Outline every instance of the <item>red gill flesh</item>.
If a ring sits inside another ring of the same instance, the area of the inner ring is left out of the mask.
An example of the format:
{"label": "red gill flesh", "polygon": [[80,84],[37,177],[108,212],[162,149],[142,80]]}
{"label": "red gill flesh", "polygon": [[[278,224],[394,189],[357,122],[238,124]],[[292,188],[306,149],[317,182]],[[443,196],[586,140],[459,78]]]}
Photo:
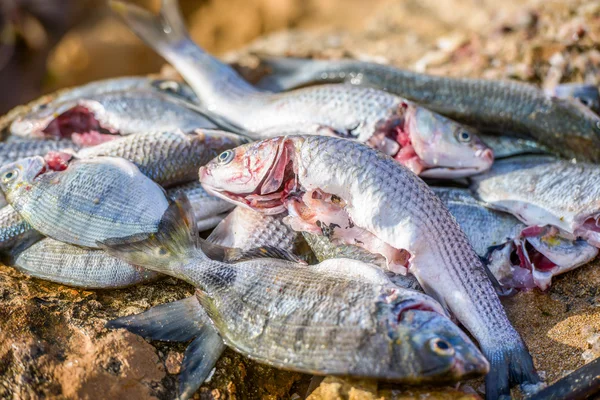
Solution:
{"label": "red gill flesh", "polygon": [[401,148],[397,154],[394,157],[399,163],[405,166],[413,172],[418,175],[426,168],[422,161],[416,153],[411,141],[409,133],[403,130],[401,126],[395,127],[395,135],[396,141],[400,144]]}
{"label": "red gill flesh", "polygon": [[68,164],[72,157],[72,154],[64,152],[60,152],[50,151],[45,155],[44,159],[46,163],[46,168],[55,171],[62,171],[67,170]]}
{"label": "red gill flesh", "polygon": [[[95,117],[92,111],[81,105],[77,105],[54,118],[42,132],[47,136],[57,138],[71,138],[75,134],[96,133],[89,138],[83,138],[73,137],[73,140],[82,140],[77,144],[88,145],[98,144],[110,139],[100,138],[100,136],[105,136],[110,138],[114,132],[110,132],[110,134],[103,134],[98,131],[104,130],[100,123]],[[91,144],[85,144],[87,140]]]}

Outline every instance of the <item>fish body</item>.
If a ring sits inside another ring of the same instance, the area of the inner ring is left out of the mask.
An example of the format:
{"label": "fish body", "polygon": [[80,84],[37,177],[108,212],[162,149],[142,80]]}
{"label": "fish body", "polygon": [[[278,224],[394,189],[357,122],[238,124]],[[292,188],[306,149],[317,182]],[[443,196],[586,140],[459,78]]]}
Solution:
{"label": "fish body", "polygon": [[12,206],[6,205],[0,209],[0,251],[4,252],[12,249],[16,246],[21,247],[26,247],[33,242],[42,238],[43,236],[33,229],[16,211]]}
{"label": "fish body", "polygon": [[577,101],[553,96],[534,86],[516,81],[498,81],[482,79],[446,77],[418,73],[389,66],[352,60],[338,60],[266,59],[265,64],[279,76],[270,80],[271,88],[276,87],[280,90],[315,83],[345,82],[354,85],[379,88],[398,95],[457,121],[495,132],[513,132],[530,135],[553,151],[567,157],[596,162],[600,162],[600,117]]}
{"label": "fish body", "polygon": [[493,153],[467,128],[399,97],[380,90],[342,85],[322,85],[278,94],[258,90],[245,81],[230,67],[217,60],[190,40],[175,1],[165,1],[159,17],[130,4],[112,2],[113,9],[126,21],[129,27],[168,61],[184,76],[207,109],[226,118],[247,131],[254,140],[293,133],[330,135],[354,139],[369,145],[392,156],[418,174],[442,178],[468,176],[488,168],[493,160]]}
{"label": "fish body", "polygon": [[508,389],[508,381],[502,382],[499,376],[510,370],[516,381],[538,381],[531,358],[521,338],[509,322],[478,257],[461,229],[446,207],[423,181],[388,157],[356,142],[337,138],[316,136],[288,136],[257,142],[227,151],[200,169],[200,180],[208,191],[238,204],[270,214],[287,212],[291,222],[296,221],[302,230],[333,236],[372,248],[387,257],[389,266],[406,266],[406,251],[410,254],[409,271],[417,277],[422,287],[449,308],[477,339],[492,364],[492,371],[488,377],[488,394],[491,398]]}
{"label": "fish body", "polygon": [[131,265],[121,260],[111,256],[102,250],[84,248],[60,242],[50,238],[46,238],[29,247],[19,254],[15,261],[15,267],[22,272],[34,277],[71,286],[92,289],[96,288],[105,289],[128,287],[139,283],[148,282],[156,279],[161,275],[153,271]]}
{"label": "fish body", "polygon": [[551,225],[572,236],[582,238],[595,246],[600,246],[600,172],[598,165],[585,163],[574,163],[549,157],[541,157],[528,156],[497,161],[489,172],[473,178],[471,188],[477,197],[492,207],[512,214],[529,226],[540,226]]}
{"label": "fish body", "polygon": [[247,142],[247,140],[237,135],[226,132],[207,129],[199,129],[184,133],[178,130],[174,131],[157,132],[123,137],[95,146],[80,150],[76,156],[82,158],[89,158],[102,156],[121,157],[128,160],[137,166],[140,172],[161,185],[166,187],[195,180],[197,176],[198,168],[205,164],[223,151]]}
{"label": "fish body", "polygon": [[124,236],[156,230],[168,203],[162,188],[139,172],[136,166],[123,159],[108,157],[72,161],[66,170],[60,171],[49,170],[46,161],[41,157],[31,157],[6,165],[0,169],[0,185],[9,203],[34,229],[47,236],[66,243],[95,248],[97,241],[116,236]]}
{"label": "fish body", "polygon": [[558,85],[551,90],[550,94],[554,95],[561,98],[572,98],[576,100],[593,111],[598,114],[600,113],[600,94],[598,85],[578,83],[566,83]]}
{"label": "fish body", "polygon": [[520,137],[508,136],[501,136],[485,134],[479,134],[479,135],[486,145],[492,149],[495,159],[501,159],[519,155],[536,154],[550,154],[549,150],[535,141],[530,139]]}
{"label": "fish body", "polygon": [[140,241],[112,239],[103,243],[107,251],[130,262],[134,261],[160,272],[165,272],[194,284],[200,289],[198,299],[226,344],[245,355],[273,366],[310,373],[359,376],[404,382],[451,380],[486,372],[488,365],[465,335],[447,318],[438,303],[426,295],[394,286],[380,270],[359,261],[346,259],[331,260],[315,265],[300,265],[289,261],[263,258],[231,263],[210,259],[194,244],[198,239],[190,236],[191,221],[183,214],[181,205],[176,203],[165,214],[163,230]]}

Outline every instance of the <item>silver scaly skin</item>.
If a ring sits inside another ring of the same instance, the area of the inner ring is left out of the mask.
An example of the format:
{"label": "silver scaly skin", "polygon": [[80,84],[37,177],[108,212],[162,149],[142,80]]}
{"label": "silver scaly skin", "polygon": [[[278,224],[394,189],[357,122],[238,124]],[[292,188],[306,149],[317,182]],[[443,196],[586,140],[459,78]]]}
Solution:
{"label": "silver scaly skin", "polygon": [[102,144],[81,150],[76,155],[80,158],[89,158],[102,156],[121,157],[135,164],[144,175],[163,186],[168,187],[176,184],[185,183],[196,179],[198,168],[206,163],[223,151],[247,142],[246,138],[227,132],[208,129],[197,129],[193,131],[184,133],[180,131],[156,132],[119,138]]}
{"label": "silver scaly skin", "polygon": [[18,245],[26,245],[34,241],[39,239],[43,236],[33,229],[16,211],[12,206],[6,205],[0,209],[0,251],[7,251]]}
{"label": "silver scaly skin", "polygon": [[96,248],[96,242],[110,237],[132,235],[138,233],[157,231],[161,217],[169,204],[162,188],[139,172],[136,166],[121,158],[105,157],[71,162],[65,171],[48,170],[48,166],[43,158],[38,156],[24,159],[0,168],[0,185],[9,203],[34,229],[47,236],[66,243]]}
{"label": "silver scaly skin", "polygon": [[549,157],[528,156],[502,160],[496,163],[488,173],[473,177],[471,188],[477,197],[492,207],[512,214],[528,225],[552,225],[564,232],[584,239],[593,245],[600,247],[600,172],[600,167],[594,164],[574,163]]}
{"label": "silver scaly skin", "polygon": [[175,202],[167,211],[159,232],[142,240],[138,238],[113,239],[102,243],[108,252],[127,261],[186,280],[200,289],[199,300],[226,344],[246,356],[276,367],[311,373],[369,377],[410,383],[458,379],[487,372],[488,364],[467,337],[447,318],[438,303],[424,294],[396,287],[379,269],[356,260],[334,259],[315,265],[301,265],[287,261],[266,258],[230,263],[209,259],[200,248],[205,249],[207,244],[195,247],[199,239],[190,235],[191,219],[184,214],[185,206]]}
{"label": "silver scaly skin", "polygon": [[58,151],[70,149],[70,150],[77,151],[80,147],[79,145],[68,139],[63,139],[61,140],[23,140],[0,143],[0,166],[23,158],[39,155],[42,156],[51,151]]}
{"label": "silver scaly skin", "polygon": [[584,161],[600,162],[600,117],[577,101],[551,96],[535,86],[515,81],[505,81],[437,76],[424,74],[384,65],[353,60],[326,60],[280,59],[265,59],[265,63],[276,73],[269,86],[281,90],[314,83],[346,82],[360,87],[364,86],[378,88],[396,94],[457,121],[498,133],[511,132],[529,135],[558,154]]}
{"label": "silver scaly skin", "polygon": [[509,391],[508,370],[514,382],[539,382],[530,356],[523,341],[511,325],[477,255],[455,220],[441,201],[423,181],[387,156],[356,142],[330,137],[308,136],[288,136],[252,143],[223,153],[200,170],[200,180],[208,191],[234,202],[271,214],[281,213],[307,194],[321,192],[336,198],[336,203],[345,205],[343,210],[349,217],[348,228],[358,227],[395,249],[408,251],[412,256],[409,269],[418,279],[422,287],[448,307],[477,339],[491,364],[491,371],[486,380],[488,398],[494,398]]}
{"label": "silver scaly skin", "polygon": [[100,289],[121,288],[158,279],[161,274],[140,267],[136,267],[109,255],[105,251],[84,248],[60,242],[50,238],[45,238],[28,248],[18,255],[14,264],[17,269],[33,277],[71,286],[92,289],[98,288]]}
{"label": "silver scaly skin", "polygon": [[329,135],[355,139],[393,156],[418,174],[441,178],[464,177],[488,169],[493,161],[493,153],[466,127],[396,96],[380,90],[342,85],[326,85],[297,90],[288,93],[276,94],[258,90],[242,79],[232,68],[216,59],[195,44],[189,37],[175,0],[163,0],[160,17],[133,5],[112,1],[112,9],[122,17],[134,32],[175,67],[190,84],[207,110],[221,116],[247,131],[247,135],[257,140],[290,133],[297,134]]}

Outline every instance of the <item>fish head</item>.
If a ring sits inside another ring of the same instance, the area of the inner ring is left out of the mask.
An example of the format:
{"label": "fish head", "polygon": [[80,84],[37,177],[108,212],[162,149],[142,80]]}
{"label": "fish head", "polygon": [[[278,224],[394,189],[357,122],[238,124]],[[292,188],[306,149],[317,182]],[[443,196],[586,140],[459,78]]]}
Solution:
{"label": "fish head", "polygon": [[493,151],[480,139],[472,129],[422,107],[413,105],[409,105],[406,111],[404,129],[408,134],[410,141],[423,169],[419,176],[431,178],[457,178],[470,176],[484,171],[490,168],[494,159]]}
{"label": "fish head", "polygon": [[398,340],[397,359],[410,363],[415,375],[426,381],[454,381],[486,374],[489,370],[489,364],[485,357],[466,334],[455,324],[445,316],[431,310],[410,309],[402,313],[398,323],[401,327],[401,331],[405,332],[407,340]]}
{"label": "fish head", "polygon": [[266,214],[280,214],[284,209],[282,198],[286,189],[286,180],[294,173],[290,171],[290,154],[289,145],[285,137],[278,137],[244,145],[223,152],[218,156],[199,170],[200,181],[207,192],[214,195],[225,199],[235,204],[254,209]]}
{"label": "fish head", "polygon": [[0,188],[4,193],[8,201],[12,203],[12,199],[20,192],[23,190],[28,190],[36,177],[38,176],[46,170],[46,163],[43,157],[39,156],[20,159],[21,160],[5,165],[0,170]]}

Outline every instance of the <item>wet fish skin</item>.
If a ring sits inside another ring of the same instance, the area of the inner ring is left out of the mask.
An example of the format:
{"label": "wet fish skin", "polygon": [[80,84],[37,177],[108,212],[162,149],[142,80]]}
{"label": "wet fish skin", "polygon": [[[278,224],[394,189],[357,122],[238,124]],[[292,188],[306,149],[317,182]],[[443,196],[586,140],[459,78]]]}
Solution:
{"label": "wet fish skin", "polygon": [[[168,95],[157,92],[138,90],[126,90],[128,91],[96,93],[79,98],[57,102],[16,117],[11,121],[9,130],[12,135],[23,137],[36,138],[52,136],[69,137],[72,132],[79,133],[85,133],[91,131],[97,131],[101,133],[125,135],[137,133],[148,133],[180,130],[184,132],[191,131],[197,128],[214,128],[214,124],[183,102]],[[56,122],[61,116],[69,120],[73,119],[82,126],[71,127],[56,126]],[[79,117],[82,113],[87,117],[92,121]],[[76,113],[72,118],[69,113]]]}
{"label": "wet fish skin", "polygon": [[0,209],[0,252],[8,252],[15,247],[18,247],[17,251],[42,238],[43,236],[32,228],[16,211],[12,206],[6,205]]}
{"label": "wet fish skin", "polygon": [[[192,207],[194,213],[198,231],[204,231],[215,227],[222,221],[235,206],[229,202],[215,196],[208,194],[198,181],[194,181],[187,184],[173,187],[167,190],[167,196],[171,199],[176,199],[180,194],[184,194],[189,201]],[[242,246],[233,246],[237,248]]]}
{"label": "wet fish skin", "polygon": [[326,261],[317,265],[300,265],[287,261],[271,259],[248,260],[231,264],[209,259],[194,245],[198,239],[190,235],[191,219],[181,214],[185,207],[175,202],[165,215],[163,230],[140,241],[113,239],[103,243],[109,253],[129,261],[189,281],[201,290],[199,300],[227,345],[247,356],[270,365],[287,369],[322,374],[362,376],[405,382],[452,380],[487,372],[488,364],[464,333],[447,319],[438,303],[424,294],[395,287],[380,270],[358,261],[346,259]]}
{"label": "wet fish skin", "polygon": [[432,116],[430,112],[399,97],[380,90],[342,85],[324,85],[278,94],[260,91],[245,81],[230,67],[217,60],[191,41],[175,1],[164,1],[159,17],[133,5],[112,0],[111,6],[137,35],[177,68],[197,93],[205,108],[224,117],[247,131],[247,135],[255,139],[259,139],[288,134],[331,135],[356,139],[395,157],[399,162],[405,163],[419,175],[422,171],[432,177],[446,178],[470,175],[489,168],[493,160],[492,152],[467,128],[440,115]]}
{"label": "wet fish skin", "polygon": [[70,286],[91,289],[107,289],[122,288],[159,279],[160,274],[140,267],[136,267],[109,255],[102,250],[84,248],[60,242],[50,238],[46,238],[29,247],[19,254],[15,261],[14,266],[22,272],[33,277]]}
{"label": "wet fish skin", "polygon": [[78,150],[80,146],[72,141],[67,139],[57,140],[28,140],[5,142],[0,142],[0,165],[2,165],[15,161],[19,159],[38,155],[42,156],[51,151],[59,151],[69,149],[74,151]]}
{"label": "wet fish skin", "polygon": [[225,150],[247,142],[247,140],[237,135],[222,131],[207,129],[197,129],[191,132],[171,131],[150,133],[119,138],[99,145],[80,150],[76,155],[81,158],[87,158],[103,156],[120,157],[128,160],[137,166],[142,173],[154,181],[165,187],[188,182],[197,179],[197,172],[200,167]]}
{"label": "wet fish skin", "polygon": [[492,149],[495,159],[501,159],[519,155],[534,154],[550,154],[550,151],[543,146],[533,140],[529,139],[511,136],[499,136],[479,133],[479,135],[483,142]]}
{"label": "wet fish skin", "polygon": [[312,83],[346,82],[355,85],[379,88],[396,94],[455,120],[496,132],[510,131],[530,135],[553,151],[564,156],[584,161],[600,162],[600,117],[576,101],[551,96],[534,86],[514,81],[497,81],[481,79],[444,77],[413,72],[385,65],[349,60],[316,60],[271,58],[263,60],[275,73],[283,75],[278,79],[271,79],[271,83],[277,82],[279,89],[288,89]]}
{"label": "wet fish skin", "polygon": [[97,249],[96,242],[110,237],[133,235],[139,233],[156,231],[161,218],[168,205],[163,189],[146,177],[132,163],[120,158],[102,157],[71,162],[65,171],[44,171],[47,167],[43,158],[38,156],[23,159],[0,168],[0,186],[10,204],[34,229],[47,236],[63,242]]}
{"label": "wet fish skin", "polygon": [[[508,391],[508,380],[503,380],[509,370],[515,382],[536,382],[540,380],[535,372],[532,360],[521,338],[509,322],[478,257],[460,228],[447,209],[424,182],[388,157],[356,142],[329,137],[309,136],[289,136],[248,144],[227,152],[200,169],[200,180],[208,191],[238,204],[253,207],[267,213],[279,213],[285,210],[286,188],[279,200],[276,196],[278,188],[293,183],[291,191],[320,189],[346,202],[346,210],[354,226],[363,228],[394,248],[406,250],[412,254],[410,269],[424,289],[446,305],[477,339],[493,368],[486,379],[488,398],[494,398]],[[292,182],[280,181],[288,169],[288,161],[292,163],[295,175]],[[244,165],[250,165],[252,174],[241,173]],[[260,193],[267,198],[261,203]],[[260,165],[254,157],[260,157]],[[273,171],[267,175],[264,170]]]}
{"label": "wet fish skin", "polygon": [[585,163],[574,163],[549,157],[535,156],[524,156],[499,161],[486,173],[473,177],[471,188],[475,195],[490,206],[499,210],[509,212],[528,225],[552,225],[567,233],[581,237],[597,247],[600,245],[600,233],[594,221],[600,213],[600,171],[597,165]]}

